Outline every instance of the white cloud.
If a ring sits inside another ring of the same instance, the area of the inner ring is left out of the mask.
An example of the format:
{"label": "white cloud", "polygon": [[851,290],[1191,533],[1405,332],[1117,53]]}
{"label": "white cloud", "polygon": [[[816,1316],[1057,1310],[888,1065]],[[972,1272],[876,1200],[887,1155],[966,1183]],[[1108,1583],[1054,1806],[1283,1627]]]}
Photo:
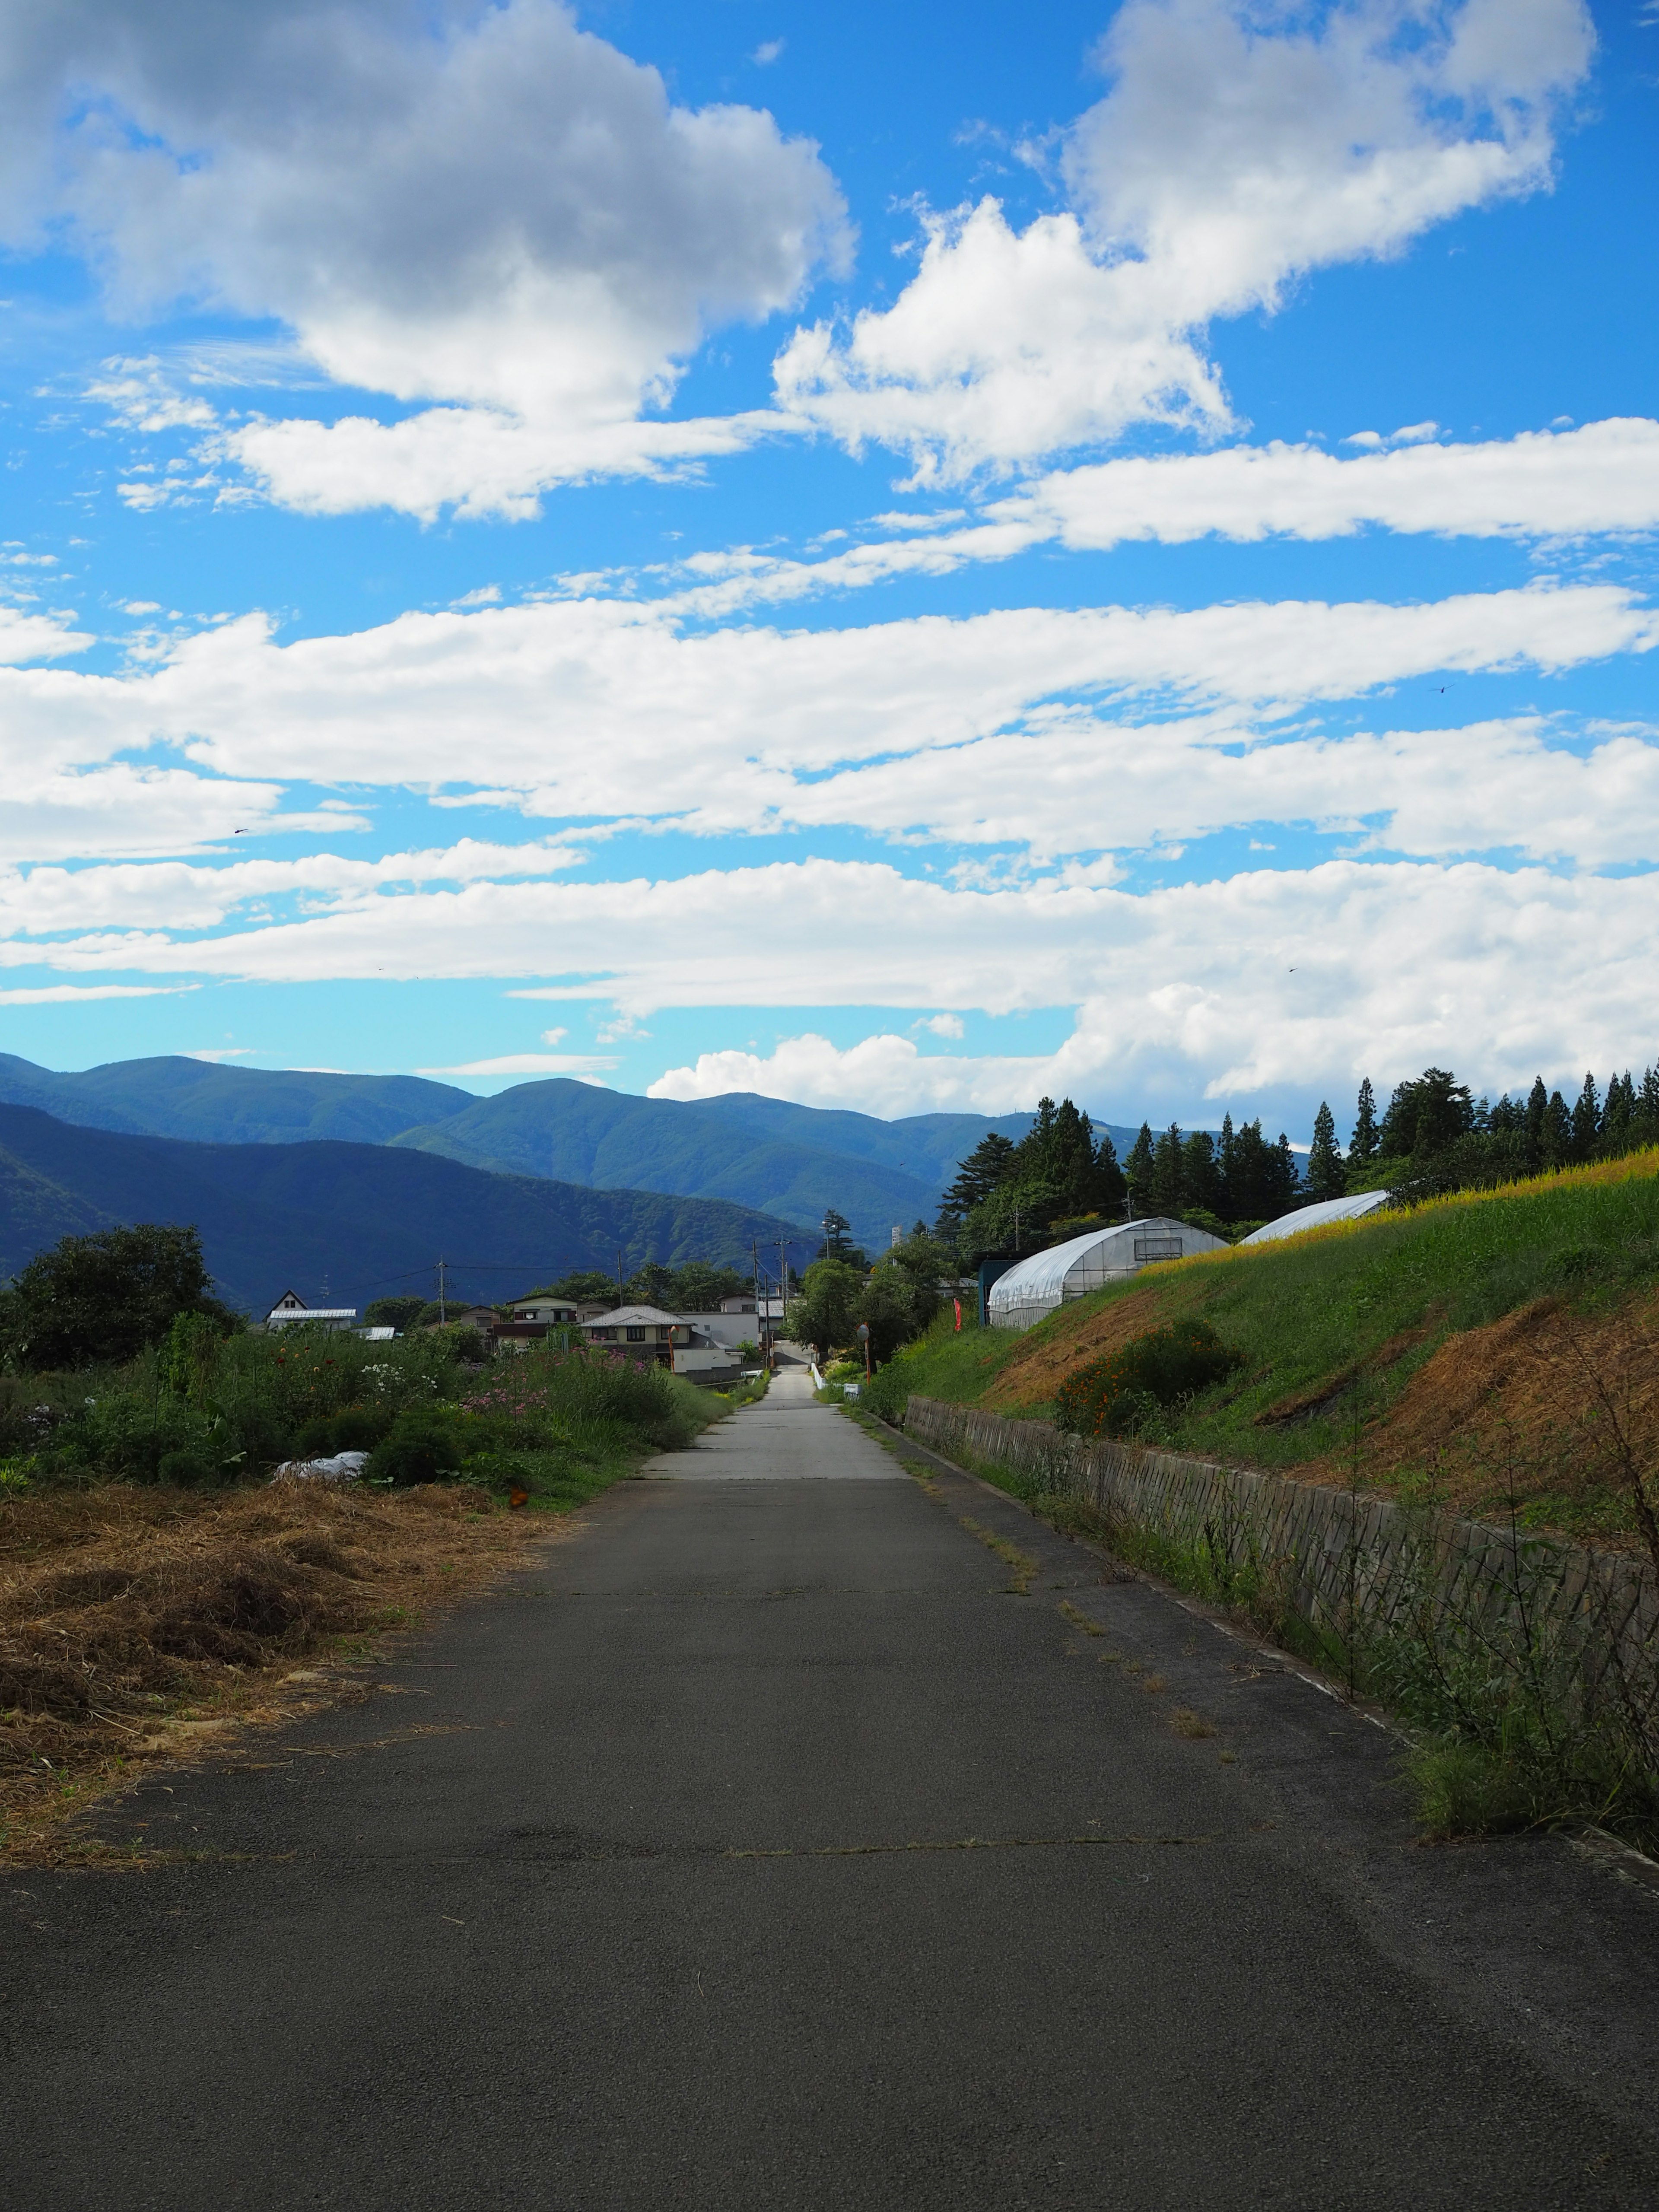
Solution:
{"label": "white cloud", "polygon": [[[137,927],[185,931],[213,928],[252,903],[298,895],[311,910],[335,910],[375,901],[390,885],[544,876],[580,860],[580,852],[556,842],[495,846],[467,839],[447,849],[395,853],[374,860],[355,860],[321,851],[290,860],[252,859],[210,866],[173,861],[65,868],[38,866],[26,872],[0,868],[0,936],[37,935],[75,928]],[[337,827],[337,817],[313,817],[313,826]]]}
{"label": "white cloud", "polygon": [[1073,204],[1015,233],[995,200],[924,219],[926,242],[918,273],[892,308],[864,310],[843,335],[823,322],[796,334],[776,362],[779,401],[856,448],[870,440],[909,453],[920,478],[959,477],[985,464],[1006,466],[1149,421],[1214,433],[1231,421],[1218,374],[1202,349],[1212,320],[1276,306],[1297,276],[1333,263],[1392,253],[1447,216],[1549,181],[1552,102],[1583,77],[1595,40],[1583,0],[1468,0],[1459,9],[1421,0],[1358,0],[1332,8],[1316,31],[1293,14],[1247,9],[1236,0],[1126,0],[1099,49],[1112,88],[1060,139],[1059,164]]}
{"label": "white cloud", "polygon": [[[451,406],[425,427],[300,428],[285,443],[268,425],[223,435],[278,495],[325,510],[338,503],[318,485],[330,452],[362,501],[424,507],[470,452],[499,477],[501,445],[520,431],[517,483],[475,492],[474,507],[509,512],[556,476],[652,463],[617,430],[665,398],[707,330],[733,319],[759,319],[793,302],[819,258],[845,252],[842,204],[815,149],[750,106],[676,106],[658,75],[577,26],[557,0],[411,9],[397,0],[135,13],[123,0],[65,0],[45,14],[14,8],[0,27],[0,232],[15,247],[68,234],[103,275],[115,311],[136,318],[181,301],[281,322],[336,384],[486,412],[471,427],[455,424]],[[109,398],[143,428],[200,420],[200,403],[153,394],[147,361],[115,377]]]}
{"label": "white cloud", "polygon": [[[85,729],[50,731],[51,702],[66,696],[61,689],[29,702],[43,712],[32,736],[25,738],[15,721],[9,734],[0,729],[0,758],[6,777],[6,804],[0,811],[0,863],[123,856],[156,856],[208,849],[242,831],[252,833],[365,830],[370,826],[362,817],[331,810],[279,811],[285,794],[281,783],[218,779],[185,770],[141,767],[125,761],[78,770],[73,762],[52,763],[51,741],[73,754],[78,735],[88,750],[97,747],[98,739]],[[8,703],[0,685],[0,714]]]}
{"label": "white cloud", "polygon": [[1221,716],[1163,725],[1112,724],[1080,715],[855,769],[801,785],[778,810],[783,818],[805,826],[854,822],[870,830],[963,844],[1012,843],[1042,858],[1102,850],[1150,848],[1240,826],[1301,823],[1352,834],[1352,843],[1429,857],[1514,849],[1532,858],[1568,858],[1580,865],[1648,864],[1659,848],[1659,744],[1653,732],[1606,732],[1585,751],[1567,749],[1535,718],[1428,730],[1261,740],[1247,726]]}
{"label": "white cloud", "polygon": [[377,630],[277,645],[261,617],[245,617],[170,645],[161,665],[123,678],[0,670],[0,763],[35,775],[168,738],[217,775],[331,780],[347,761],[358,784],[445,783],[462,772],[483,773],[534,813],[566,816],[678,816],[705,830],[750,827],[802,801],[799,778],[873,757],[963,744],[1009,726],[1054,701],[1152,698],[1191,709],[1231,703],[1273,714],[1291,702],[1344,699],[1436,672],[1565,668],[1659,643],[1659,616],[1613,585],[1467,594],[1419,605],[1287,602],[1174,609],[1006,610],[958,620],[925,617],[853,629],[783,634],[766,628],[680,635],[671,609],[600,600],[404,616]]}
{"label": "white cloud", "polygon": [[[164,930],[95,930],[52,945],[0,941],[0,965],[49,965],[68,975],[228,976],[288,983],[356,976],[538,976],[538,996],[611,1003],[636,1021],[660,1006],[822,1006],[831,994],[861,1005],[1005,1012],[1079,1006],[1076,1034],[1056,1054],[1012,1060],[922,1054],[901,1036],[860,1064],[857,1097],[890,1110],[961,1104],[991,1111],[1028,1104],[1037,1091],[1150,1103],[1319,1091],[1349,1096],[1362,1073],[1382,1082],[1436,1061],[1504,1085],[1571,1066],[1622,1065],[1653,1049],[1632,1021],[1648,1005],[1659,912],[1659,875],[1565,876],[1542,869],[1347,860],[1129,895],[1114,887],[1045,882],[988,891],[954,889],[876,864],[813,860],[653,882],[475,884],[453,891],[416,890],[208,940],[174,943]],[[714,1075],[674,1073],[662,1081],[777,1088],[783,1076],[720,1060]],[[576,1072],[532,1054],[467,1066],[473,1073]]]}
{"label": "white cloud", "polygon": [[773,64],[780,58],[786,49],[787,41],[782,37],[762,42],[750,57],[757,66],[765,67]]}
{"label": "white cloud", "polygon": [[961,1040],[965,1033],[964,1025],[960,1017],[951,1014],[940,1014],[917,1021],[912,1027],[926,1030],[934,1035],[948,1039]]}
{"label": "white cloud", "polygon": [[0,990],[0,1005],[27,1006],[100,1001],[117,999],[148,998],[161,995],[175,995],[200,988],[193,984],[135,986],[111,985],[87,986],[63,985]]}
{"label": "white cloud", "polygon": [[73,615],[54,612],[40,614],[22,611],[15,607],[0,605],[0,664],[11,665],[83,652],[97,641],[94,635],[72,629]]}
{"label": "white cloud", "polygon": [[904,532],[806,561],[740,548],[692,555],[680,567],[690,582],[676,603],[711,618],[829,590],[862,589],[901,574],[948,575],[972,563],[1005,560],[1049,543],[1076,550],[1107,550],[1129,541],[1184,544],[1211,535],[1252,544],[1277,535],[1316,540],[1348,536],[1370,526],[1404,533],[1527,538],[1568,538],[1659,530],[1659,422],[1619,417],[1566,433],[1524,433],[1510,440],[1440,444],[1413,438],[1403,450],[1388,451],[1374,432],[1343,441],[1376,448],[1340,460],[1311,444],[1237,445],[1207,453],[1127,458],[1050,472],[1015,493],[988,502],[969,522],[960,514],[875,516],[875,524]]}
{"label": "white cloud", "polygon": [[504,1076],[584,1077],[611,1071],[619,1064],[615,1058],[600,1055],[516,1054],[447,1066],[418,1068],[414,1073],[428,1077],[460,1076],[482,1077]]}

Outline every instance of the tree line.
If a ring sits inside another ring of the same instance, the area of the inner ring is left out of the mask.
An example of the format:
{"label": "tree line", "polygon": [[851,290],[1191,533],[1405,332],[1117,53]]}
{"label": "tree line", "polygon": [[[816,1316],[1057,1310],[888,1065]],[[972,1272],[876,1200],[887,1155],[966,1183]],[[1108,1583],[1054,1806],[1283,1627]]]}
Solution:
{"label": "tree line", "polygon": [[1229,1113],[1220,1131],[1183,1132],[1176,1123],[1156,1136],[1145,1122],[1127,1158],[1120,1162],[1109,1133],[1095,1134],[1089,1115],[1069,1100],[1042,1099],[1031,1128],[1018,1144],[993,1131],[962,1161],[941,1204],[934,1232],[969,1267],[988,1254],[1019,1254],[1041,1249],[1101,1222],[1158,1214],[1186,1219],[1224,1237],[1276,1217],[1298,1202],[1299,1178],[1286,1135],[1269,1140],[1258,1117],[1236,1129]]}
{"label": "tree line", "polygon": [[1462,1188],[1483,1188],[1599,1159],[1614,1158],[1659,1143],[1659,1069],[1649,1066],[1638,1082],[1629,1069],[1610,1075],[1603,1089],[1589,1071],[1572,1104],[1538,1077],[1526,1097],[1504,1093],[1493,1103],[1447,1070],[1434,1067],[1396,1085],[1380,1119],[1370,1079],[1360,1085],[1346,1156],[1337,1143],[1334,1117],[1322,1101],[1316,1121],[1304,1188],[1309,1200],[1385,1187],[1410,1200]]}

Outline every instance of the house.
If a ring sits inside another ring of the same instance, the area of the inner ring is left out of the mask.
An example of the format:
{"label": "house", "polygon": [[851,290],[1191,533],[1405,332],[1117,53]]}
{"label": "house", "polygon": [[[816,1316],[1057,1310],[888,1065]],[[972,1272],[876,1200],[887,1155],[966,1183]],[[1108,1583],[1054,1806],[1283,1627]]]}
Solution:
{"label": "house", "polygon": [[690,1324],[684,1319],[652,1306],[623,1306],[600,1313],[583,1322],[582,1328],[589,1343],[599,1348],[614,1351],[638,1361],[672,1367],[675,1346],[690,1347],[693,1335]]}
{"label": "house", "polygon": [[533,1294],[511,1303],[509,1311],[511,1322],[515,1324],[538,1324],[544,1327],[564,1327],[576,1324],[580,1317],[577,1304],[548,1296]]}
{"label": "house", "polygon": [[500,1324],[500,1315],[491,1307],[455,1305],[447,1309],[443,1323],[431,1322],[425,1325],[428,1328],[461,1326],[471,1328],[487,1338]]}
{"label": "house", "polygon": [[336,1331],[351,1328],[357,1322],[357,1310],[354,1308],[310,1308],[290,1289],[284,1292],[266,1315],[264,1326],[268,1329],[276,1329],[295,1323],[319,1324]]}
{"label": "house", "polygon": [[988,1317],[993,1327],[1022,1330],[1030,1328],[1063,1303],[1131,1276],[1147,1265],[1225,1249],[1224,1240],[1173,1218],[1156,1217],[1099,1228],[1029,1256],[999,1275],[989,1289]]}

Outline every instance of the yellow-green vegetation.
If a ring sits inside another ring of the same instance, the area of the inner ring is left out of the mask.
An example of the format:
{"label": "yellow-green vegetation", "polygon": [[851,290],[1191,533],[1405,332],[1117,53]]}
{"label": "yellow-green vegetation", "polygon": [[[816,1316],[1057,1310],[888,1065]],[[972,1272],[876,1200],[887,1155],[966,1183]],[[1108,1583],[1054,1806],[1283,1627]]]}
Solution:
{"label": "yellow-green vegetation", "polygon": [[1062,1383],[1080,1367],[1156,1330],[1200,1319],[1242,1358],[1234,1372],[1174,1404],[1148,1409],[1141,1440],[1198,1457],[1385,1488],[1480,1516],[1516,1505],[1523,1522],[1591,1540],[1648,1547],[1633,1475],[1654,1465],[1659,1422],[1659,1149],[1484,1193],[1464,1193],[1281,1241],[1165,1265],[1066,1306],[1030,1334],[937,1328],[883,1368],[869,1395],[873,1410],[897,1419],[910,1393],[983,1406],[1012,1417],[1050,1418]]}

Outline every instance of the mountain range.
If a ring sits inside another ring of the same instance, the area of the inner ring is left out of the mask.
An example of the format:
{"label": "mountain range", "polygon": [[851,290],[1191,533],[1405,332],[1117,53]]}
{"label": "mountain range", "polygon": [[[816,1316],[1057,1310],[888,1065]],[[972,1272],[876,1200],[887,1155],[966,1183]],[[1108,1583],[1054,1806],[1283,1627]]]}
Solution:
{"label": "mountain range", "polygon": [[[774,1248],[793,1224],[763,1212],[720,1200],[628,1189],[599,1189],[543,1177],[495,1174],[418,1151],[325,1139],[213,1145],[73,1125],[29,1106],[0,1105],[0,1280],[60,1237],[140,1220],[195,1224],[220,1294],[234,1305],[260,1315],[289,1287],[308,1303],[358,1306],[392,1291],[435,1292],[434,1261],[445,1257],[451,1297],[499,1302],[578,1267],[629,1272],[651,1258],[673,1266],[695,1258],[747,1267],[752,1243]],[[798,1267],[812,1255],[799,1243],[790,1257]]]}
{"label": "mountain range", "polygon": [[[891,1227],[931,1218],[959,1159],[993,1128],[1017,1140],[1030,1125],[1030,1115],[933,1114],[888,1121],[856,1112],[810,1108],[744,1092],[690,1103],[652,1099],[564,1079],[526,1082],[486,1098],[426,1078],[246,1069],[182,1057],[148,1058],[63,1073],[0,1054],[0,1102],[35,1108],[63,1121],[111,1132],[222,1145],[289,1145],[325,1139],[422,1152],[475,1169],[599,1188],[661,1192],[727,1202],[813,1228],[833,1206],[850,1221],[855,1240],[872,1251],[888,1243]],[[1104,1124],[1121,1146],[1134,1131]]]}

